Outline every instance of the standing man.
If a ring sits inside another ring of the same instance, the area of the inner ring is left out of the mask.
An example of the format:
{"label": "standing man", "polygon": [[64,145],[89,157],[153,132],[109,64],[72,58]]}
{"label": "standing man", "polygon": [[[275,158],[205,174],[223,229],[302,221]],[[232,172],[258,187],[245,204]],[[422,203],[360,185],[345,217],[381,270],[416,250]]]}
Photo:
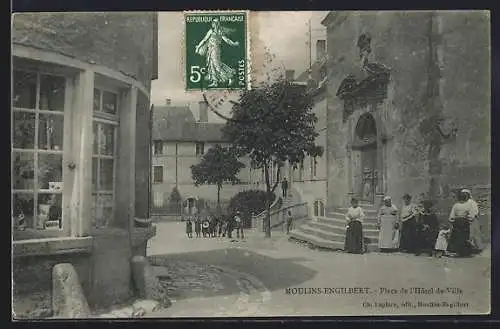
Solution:
{"label": "standing man", "polygon": [[286,198],[287,196],[288,184],[288,180],[287,182],[286,176],[281,183],[282,191],[283,198]]}
{"label": "standing man", "polygon": [[293,221],[293,217],[291,212],[290,209],[287,213],[286,222],[286,234],[288,235],[292,227]]}
{"label": "standing man", "polygon": [[234,220],[237,232],[237,237],[239,240],[240,236],[240,231],[241,233],[241,238],[244,239],[243,226],[243,222],[239,211],[237,211],[235,217],[234,215]]}

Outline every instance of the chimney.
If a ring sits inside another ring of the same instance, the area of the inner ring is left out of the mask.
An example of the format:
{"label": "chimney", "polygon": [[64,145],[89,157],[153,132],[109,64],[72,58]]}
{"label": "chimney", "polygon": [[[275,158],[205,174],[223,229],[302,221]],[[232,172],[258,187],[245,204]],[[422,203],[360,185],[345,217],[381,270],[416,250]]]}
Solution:
{"label": "chimney", "polygon": [[208,103],[204,100],[203,100],[199,102],[199,122],[208,122]]}
{"label": "chimney", "polygon": [[316,60],[319,60],[325,57],[326,55],[326,40],[317,40],[316,47]]}
{"label": "chimney", "polygon": [[289,81],[294,81],[295,79],[295,70],[286,70],[285,75],[286,80]]}
{"label": "chimney", "polygon": [[165,105],[168,106],[172,105],[171,104],[171,99],[169,98],[168,97],[165,101]]}

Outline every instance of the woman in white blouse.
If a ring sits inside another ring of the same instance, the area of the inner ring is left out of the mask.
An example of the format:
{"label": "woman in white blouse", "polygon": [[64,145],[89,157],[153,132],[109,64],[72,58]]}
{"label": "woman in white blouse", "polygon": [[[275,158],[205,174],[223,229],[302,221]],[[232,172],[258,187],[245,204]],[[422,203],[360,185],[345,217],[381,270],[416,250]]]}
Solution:
{"label": "woman in white blouse", "polygon": [[470,224],[474,219],[474,215],[468,202],[467,201],[468,197],[467,194],[460,191],[458,194],[458,202],[454,204],[449,216],[449,220],[452,225],[451,233],[448,245],[448,251],[457,256],[468,256],[471,254],[470,235]]}
{"label": "woman in white blouse", "polygon": [[471,191],[467,189],[463,189],[462,192],[466,194],[467,202],[469,204],[472,220],[470,224],[470,241],[475,252],[480,252],[484,248],[479,220],[479,211],[478,204],[474,200],[471,195]]}
{"label": "woman in white blouse", "polygon": [[345,216],[346,220],[346,233],[344,250],[349,253],[354,253],[359,254],[363,253],[364,249],[363,242],[363,233],[362,224],[365,216],[362,209],[359,205],[357,199],[353,198],[351,201],[351,207],[349,207],[347,212]]}

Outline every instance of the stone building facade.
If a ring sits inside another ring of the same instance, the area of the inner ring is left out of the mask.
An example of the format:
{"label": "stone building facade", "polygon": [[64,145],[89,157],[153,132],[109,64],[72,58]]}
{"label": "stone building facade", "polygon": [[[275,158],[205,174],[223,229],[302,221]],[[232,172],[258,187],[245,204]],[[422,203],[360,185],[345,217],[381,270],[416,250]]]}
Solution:
{"label": "stone building facade", "polygon": [[318,120],[315,127],[318,134],[315,141],[316,145],[321,146],[324,151],[323,155],[315,158],[307,156],[301,165],[296,168],[289,168],[288,179],[296,191],[300,193],[301,201],[308,202],[313,216],[326,216],[327,192],[327,158],[326,154],[327,130],[327,72],[326,49],[326,40],[317,40],[316,49],[316,58],[309,69],[302,72],[295,78],[293,78],[294,82],[300,84],[305,84],[313,96],[313,106],[312,111],[316,116]]}
{"label": "stone building facade", "polygon": [[409,193],[416,198],[422,194],[435,200],[442,215],[446,216],[452,206],[454,189],[465,187],[472,189],[473,195],[480,203],[484,214],[489,214],[490,205],[490,80],[490,25],[489,14],[483,11],[423,12],[330,12],[321,23],[327,28],[328,78],[327,146],[328,178],[328,207],[346,205],[352,195],[378,204],[382,195],[391,195],[398,206],[404,193]]}
{"label": "stone building facade", "polygon": [[[207,201],[209,205],[217,202],[217,187],[213,185],[205,185],[195,186],[191,172],[191,166],[199,163],[206,152],[215,145],[230,146],[230,142],[224,139],[222,133],[223,123],[208,122],[208,105],[206,101],[200,101],[198,105],[199,115],[199,120],[195,119],[194,113],[197,109],[186,106],[175,106],[171,104],[171,100],[167,100],[165,105],[155,105],[153,111],[154,122],[153,127],[153,141],[152,150],[153,154],[152,173],[152,202],[154,215],[178,215],[180,208],[172,203],[173,190],[176,188],[183,204],[182,209],[195,205],[197,200]],[[239,172],[240,185],[224,184],[221,190],[221,199],[223,203],[239,192],[247,189],[263,188],[262,184],[256,184],[263,181],[261,170],[251,170],[248,158],[243,158],[239,160],[247,166]]]}
{"label": "stone building facade", "polygon": [[134,293],[131,279],[130,258],[135,255],[146,255],[146,241],[155,234],[154,226],[137,227],[135,218],[148,218],[150,206],[150,150],[151,136],[150,91],[151,81],[157,78],[157,13],[25,13],[13,15],[12,36],[13,75],[12,113],[12,200],[14,300],[20,296],[47,292],[50,297],[52,267],[57,263],[68,262],[74,265],[91,306],[106,305],[127,299]]}

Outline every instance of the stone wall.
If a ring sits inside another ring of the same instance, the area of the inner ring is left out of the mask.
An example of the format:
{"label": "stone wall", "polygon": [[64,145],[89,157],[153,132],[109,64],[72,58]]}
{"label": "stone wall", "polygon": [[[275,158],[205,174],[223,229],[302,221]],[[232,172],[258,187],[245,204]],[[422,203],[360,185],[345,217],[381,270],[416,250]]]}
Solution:
{"label": "stone wall", "polygon": [[14,43],[62,54],[95,64],[102,65],[122,72],[140,81],[148,88],[151,84],[151,79],[157,77],[157,54],[156,25],[157,13],[128,12],[89,13],[64,13],[16,13],[13,18],[12,39]]}
{"label": "stone wall", "polygon": [[[403,193],[409,193],[415,196],[429,191],[429,145],[422,136],[420,125],[430,114],[427,108],[427,88],[429,60],[429,12],[370,12],[360,13],[344,12],[337,26],[328,28],[329,77],[328,96],[328,193],[329,205],[339,205],[346,202],[346,195],[349,191],[348,177],[347,146],[353,135],[353,129],[360,112],[371,110],[359,107],[346,123],[342,122],[343,102],[336,95],[340,82],[349,74],[359,74],[359,50],[356,45],[359,34],[369,32],[372,37],[373,60],[391,67],[391,77],[386,100],[371,111],[378,117],[377,128],[382,130],[387,137],[385,148],[387,175],[385,192],[393,197],[399,205]],[[436,176],[440,199],[450,199],[452,187],[462,185],[473,187],[490,183],[490,137],[489,118],[490,109],[489,18],[484,12],[467,13],[463,12],[439,12],[442,20],[443,70],[443,101],[444,129],[458,128],[456,137],[444,140],[438,161],[440,173]],[[450,210],[443,206],[443,213]]]}

